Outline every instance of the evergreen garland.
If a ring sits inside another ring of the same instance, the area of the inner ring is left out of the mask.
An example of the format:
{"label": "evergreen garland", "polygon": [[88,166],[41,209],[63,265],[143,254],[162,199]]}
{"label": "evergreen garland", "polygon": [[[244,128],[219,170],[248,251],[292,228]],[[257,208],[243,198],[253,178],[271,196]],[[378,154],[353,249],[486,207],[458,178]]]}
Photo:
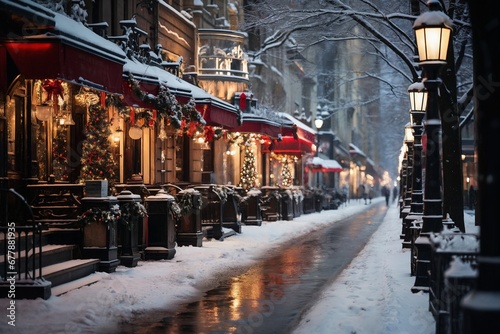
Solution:
{"label": "evergreen garland", "polygon": [[121,213],[120,219],[119,217],[119,222],[124,225],[130,230],[132,229],[134,225],[138,220],[138,219],[143,218],[147,216],[147,211],[144,205],[138,202],[131,202],[127,203],[123,203],[120,207]]}
{"label": "evergreen garland", "polygon": [[[128,81],[132,91],[136,94],[136,96],[144,102],[153,105],[157,111],[157,117],[161,120],[166,118],[167,125],[171,125],[176,129],[180,129],[186,132],[193,127],[191,123],[195,124],[202,133],[203,128],[206,123],[202,116],[196,109],[196,105],[194,99],[192,98],[185,104],[180,104],[165,83],[160,83],[158,96],[142,91],[138,81],[130,73]],[[153,114],[151,110],[145,110],[146,114],[140,113],[136,114],[138,119],[145,118],[144,125],[149,126],[152,119],[153,121]],[[123,109],[119,108],[119,112],[123,112]]]}
{"label": "evergreen garland", "polygon": [[91,208],[86,211],[81,214],[83,215],[78,216],[78,222],[83,225],[88,224],[95,222],[106,224],[108,228],[116,223],[120,219],[121,215],[121,211],[118,205],[114,204],[109,210],[102,209],[97,207]]}
{"label": "evergreen garland", "polygon": [[86,138],[83,142],[82,146],[82,150],[80,178],[82,181],[86,180],[107,179],[110,186],[113,186],[116,178],[118,165],[114,161],[111,144],[109,137],[111,134],[110,123],[107,118],[107,111],[98,103],[90,105],[88,112],[89,119],[84,131]]}

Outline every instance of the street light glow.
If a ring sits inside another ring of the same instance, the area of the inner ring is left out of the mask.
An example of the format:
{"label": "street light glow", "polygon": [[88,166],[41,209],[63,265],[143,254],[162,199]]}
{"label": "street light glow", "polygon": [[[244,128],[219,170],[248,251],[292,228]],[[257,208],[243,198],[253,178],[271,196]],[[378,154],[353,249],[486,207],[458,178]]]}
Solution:
{"label": "street light glow", "polygon": [[446,63],[448,47],[452,29],[452,21],[446,14],[441,11],[439,2],[435,0],[428,1],[430,11],[422,14],[417,18],[413,26],[415,33],[420,63]]}

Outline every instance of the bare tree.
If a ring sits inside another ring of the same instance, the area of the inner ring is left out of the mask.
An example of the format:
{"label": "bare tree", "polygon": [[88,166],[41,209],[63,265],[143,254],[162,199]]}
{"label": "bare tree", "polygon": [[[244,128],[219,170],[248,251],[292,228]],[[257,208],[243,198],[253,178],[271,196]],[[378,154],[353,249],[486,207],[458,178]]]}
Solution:
{"label": "bare tree", "polygon": [[[384,1],[354,0],[349,1],[333,0],[247,0],[246,4],[249,9],[244,29],[250,32],[253,50],[256,57],[284,44],[292,37],[302,45],[302,50],[320,45],[332,43],[339,44],[351,41],[361,41],[365,52],[377,57],[384,66],[379,66],[357,72],[355,76],[340,72],[338,67],[331,71],[327,68],[320,68],[324,76],[335,82],[335,86],[347,84],[349,80],[377,79],[388,88],[383,91],[399,96],[406,93],[400,83],[405,82],[409,85],[422,75],[416,59],[416,48],[412,26],[415,19],[425,8],[425,2],[421,0],[410,0],[406,2],[395,0]],[[443,125],[443,160],[445,197],[443,203],[445,215],[448,212],[457,225],[463,230],[462,180],[460,145],[460,113],[470,109],[469,105],[472,88],[471,76],[472,68],[471,35],[467,3],[463,0],[440,0],[443,10],[452,18],[454,25],[453,44],[451,48],[448,64],[441,75],[444,84],[441,90],[441,106]],[[400,80],[394,80],[376,71],[389,68],[400,76]],[[349,50],[345,50],[344,57],[349,57]],[[328,92],[325,90],[323,98],[328,99]],[[378,119],[379,124],[384,119]]]}

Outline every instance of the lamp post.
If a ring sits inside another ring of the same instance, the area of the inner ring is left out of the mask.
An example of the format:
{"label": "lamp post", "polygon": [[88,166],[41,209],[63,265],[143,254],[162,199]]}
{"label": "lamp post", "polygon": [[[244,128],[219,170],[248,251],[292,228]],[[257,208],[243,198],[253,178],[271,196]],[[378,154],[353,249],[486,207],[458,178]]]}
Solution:
{"label": "lamp post", "polygon": [[402,197],[403,201],[402,205],[403,205],[400,216],[404,220],[407,215],[409,214],[410,210],[411,199],[412,187],[413,163],[413,144],[414,138],[412,129],[411,122],[408,122],[405,127],[404,143],[407,148],[406,166],[405,185],[404,193]]}
{"label": "lamp post", "polygon": [[440,3],[436,0],[428,1],[429,11],[419,16],[413,26],[415,33],[420,63],[426,73],[423,82],[424,86],[428,93],[425,127],[427,139],[425,154],[425,180],[423,205],[422,226],[420,237],[414,242],[417,249],[416,272],[416,279],[411,291],[416,292],[429,290],[429,280],[428,271],[430,266],[431,250],[429,236],[431,232],[441,232],[443,225],[443,217],[441,187],[442,178],[441,173],[440,140],[441,123],[439,113],[438,90],[441,84],[441,80],[438,76],[439,69],[446,63],[447,50],[452,30],[452,23],[449,17],[440,10]]}
{"label": "lamp post", "polygon": [[403,248],[410,248],[410,263],[411,275],[415,275],[416,267],[415,254],[416,256],[415,241],[419,234],[420,228],[422,224],[423,204],[422,177],[422,139],[423,127],[422,122],[424,117],[427,105],[427,91],[422,82],[416,82],[409,86],[408,91],[410,99],[410,112],[412,128],[414,137],[413,148],[412,192],[411,197],[410,211],[404,220],[405,234],[403,244]]}
{"label": "lamp post", "polygon": [[[319,157],[320,140],[320,136],[319,131],[323,125],[323,119],[318,115],[316,119],[314,121],[315,126],[317,131],[316,136],[317,143],[316,146],[316,151],[315,156],[318,157]],[[319,176],[320,172],[318,171],[316,175],[317,187],[318,189],[319,187],[320,182],[320,178]]]}

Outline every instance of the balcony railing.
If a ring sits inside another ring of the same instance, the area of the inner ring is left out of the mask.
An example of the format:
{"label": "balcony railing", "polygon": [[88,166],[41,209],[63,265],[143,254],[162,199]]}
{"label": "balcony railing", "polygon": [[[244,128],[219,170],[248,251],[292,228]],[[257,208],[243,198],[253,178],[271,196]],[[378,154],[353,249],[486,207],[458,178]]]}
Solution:
{"label": "balcony railing", "polygon": [[245,48],[245,44],[247,36],[246,33],[235,31],[219,29],[199,29],[199,42],[200,48],[198,53],[199,61],[199,76],[220,76],[227,80],[235,79],[239,81],[244,80],[248,80],[248,56]]}

